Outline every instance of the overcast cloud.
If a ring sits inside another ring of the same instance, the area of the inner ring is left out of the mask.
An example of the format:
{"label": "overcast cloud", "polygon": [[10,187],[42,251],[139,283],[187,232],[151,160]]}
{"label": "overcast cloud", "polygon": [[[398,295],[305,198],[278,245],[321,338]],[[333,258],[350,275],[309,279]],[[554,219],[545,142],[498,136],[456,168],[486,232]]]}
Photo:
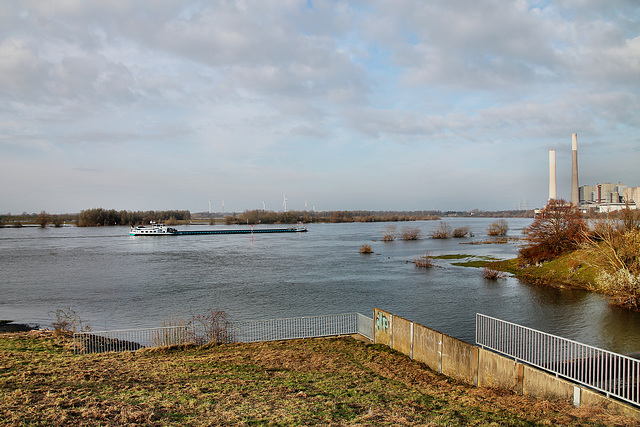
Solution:
{"label": "overcast cloud", "polygon": [[214,210],[238,211],[261,208],[280,211],[284,194],[290,209],[346,210],[482,209],[495,210],[541,206],[547,201],[549,148],[557,149],[558,196],[570,199],[571,133],[578,132],[580,184],[619,182],[640,187],[640,8],[635,0],[531,1],[474,0],[314,1],[201,1],[135,0],[101,1],[61,0],[53,2],[0,0],[0,212],[73,212],[96,207],[133,210],[168,209],[207,210],[210,199]]}

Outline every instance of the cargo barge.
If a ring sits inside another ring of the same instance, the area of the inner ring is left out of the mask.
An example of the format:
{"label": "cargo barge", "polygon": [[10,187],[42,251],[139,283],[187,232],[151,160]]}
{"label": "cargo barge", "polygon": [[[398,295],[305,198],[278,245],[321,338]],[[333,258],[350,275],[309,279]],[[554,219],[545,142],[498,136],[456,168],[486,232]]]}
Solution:
{"label": "cargo barge", "polygon": [[175,235],[196,235],[219,234],[240,234],[263,233],[290,233],[307,232],[307,228],[299,224],[295,227],[285,228],[262,228],[254,229],[253,225],[250,229],[207,230],[190,231],[181,231],[160,223],[152,223],[148,226],[141,225],[137,226],[131,226],[129,236],[152,236]]}

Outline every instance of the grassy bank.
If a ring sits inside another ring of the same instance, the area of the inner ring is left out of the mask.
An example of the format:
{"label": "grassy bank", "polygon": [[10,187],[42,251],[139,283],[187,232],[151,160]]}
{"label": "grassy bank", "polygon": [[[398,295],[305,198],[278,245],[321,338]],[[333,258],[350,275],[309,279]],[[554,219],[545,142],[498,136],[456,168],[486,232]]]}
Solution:
{"label": "grassy bank", "polygon": [[632,420],[608,414],[597,408],[574,408],[565,402],[538,400],[499,390],[470,387],[436,373],[385,346],[367,344],[350,338],[297,340],[281,342],[225,345],[206,348],[180,348],[147,350],[130,353],[74,356],[68,341],[47,336],[38,337],[32,333],[0,334],[0,425],[111,425],[122,424],[169,425],[530,425],[632,425]]}
{"label": "grassy bank", "polygon": [[518,267],[518,258],[503,261],[493,262],[486,262],[482,265],[511,273],[520,278],[529,282],[545,285],[560,287],[568,287],[585,289],[590,291],[601,292],[595,285],[596,270],[587,263],[589,254],[581,250],[577,250],[560,256],[554,260],[545,262],[539,265],[531,265],[524,267]]}

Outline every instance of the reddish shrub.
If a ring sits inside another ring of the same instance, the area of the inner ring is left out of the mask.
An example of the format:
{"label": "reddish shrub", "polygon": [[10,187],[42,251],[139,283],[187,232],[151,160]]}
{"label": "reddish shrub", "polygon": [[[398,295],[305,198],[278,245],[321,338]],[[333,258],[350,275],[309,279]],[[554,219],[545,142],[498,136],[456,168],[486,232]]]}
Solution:
{"label": "reddish shrub", "polygon": [[526,263],[536,263],[553,259],[562,254],[576,249],[583,239],[587,227],[582,215],[576,206],[563,200],[551,200],[535,219],[531,225],[523,231],[526,245],[518,251]]}

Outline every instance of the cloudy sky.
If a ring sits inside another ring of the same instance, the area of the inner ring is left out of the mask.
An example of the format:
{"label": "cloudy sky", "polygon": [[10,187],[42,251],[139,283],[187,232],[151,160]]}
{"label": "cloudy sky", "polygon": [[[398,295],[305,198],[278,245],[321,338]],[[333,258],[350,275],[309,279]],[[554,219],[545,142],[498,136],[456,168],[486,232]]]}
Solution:
{"label": "cloudy sky", "polygon": [[640,187],[640,9],[636,0],[486,0],[300,1],[288,0],[206,1],[130,0],[88,1],[74,0],[34,1],[0,0],[0,213],[41,212],[62,213],[97,207],[133,210],[188,209],[194,212],[213,210],[239,211],[261,208],[280,211],[285,194],[288,209],[369,210],[500,210],[544,205],[548,195],[548,149],[557,150],[558,197],[570,198],[571,133],[578,132],[580,185],[615,181]]}

